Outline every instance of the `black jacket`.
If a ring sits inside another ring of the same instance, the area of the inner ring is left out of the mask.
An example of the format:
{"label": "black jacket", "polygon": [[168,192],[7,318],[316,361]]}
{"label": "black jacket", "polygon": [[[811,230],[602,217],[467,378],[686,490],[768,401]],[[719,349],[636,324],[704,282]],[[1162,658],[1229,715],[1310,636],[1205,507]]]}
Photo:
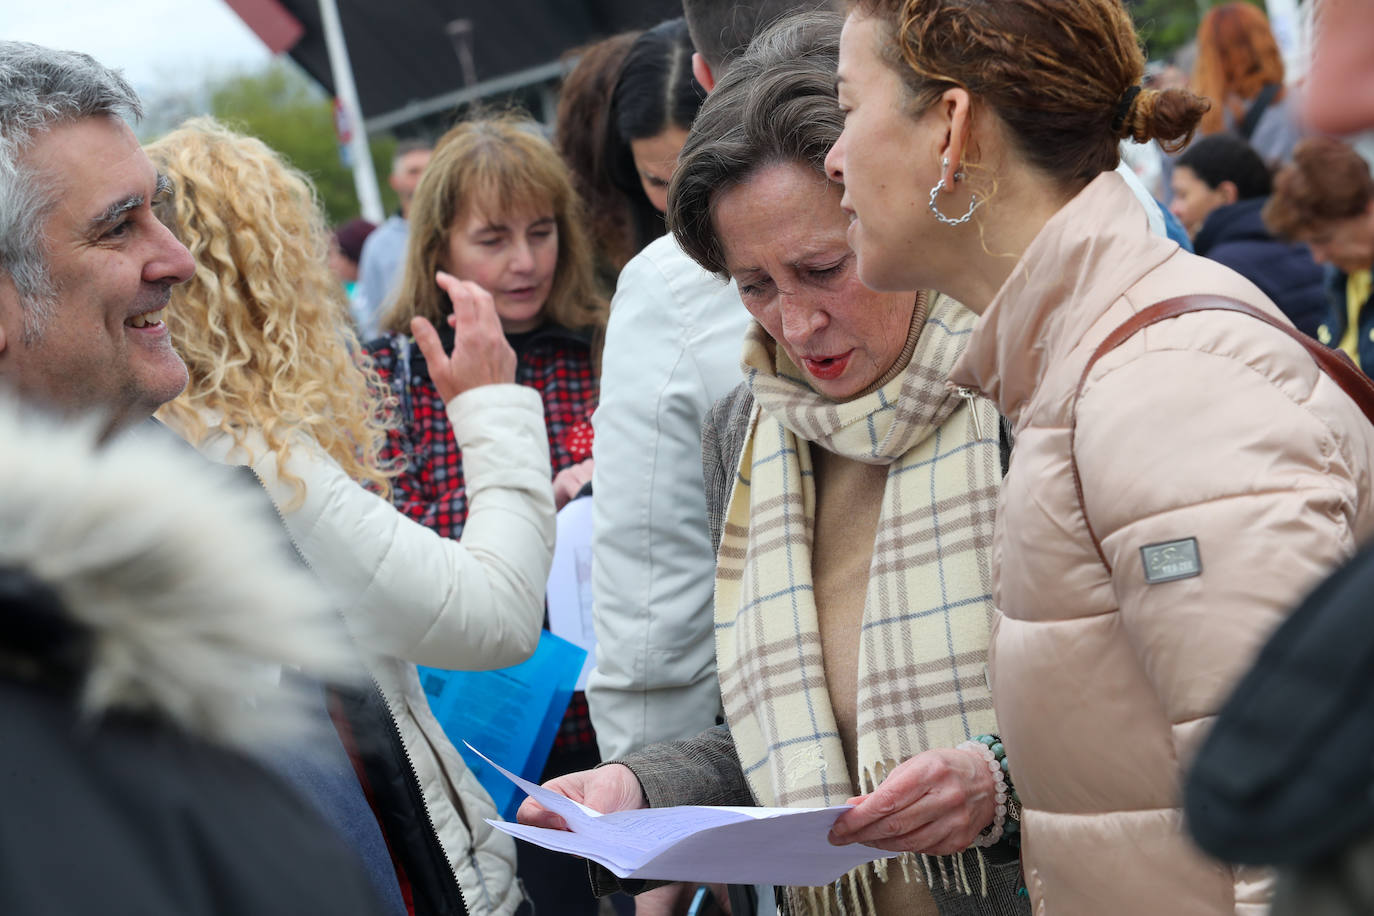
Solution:
{"label": "black jacket", "polygon": [[[1318,330],[1318,339],[1329,346],[1335,347],[1339,345],[1346,332],[1348,321],[1347,287],[1348,275],[1334,267],[1328,266],[1325,273],[1326,312]],[[1361,305],[1358,315],[1359,332],[1357,339],[1358,361],[1367,375],[1374,371],[1374,298],[1374,294]]]}
{"label": "black jacket", "polygon": [[1249,279],[1277,305],[1301,331],[1313,337],[1318,336],[1320,326],[1327,318],[1328,306],[1323,284],[1323,270],[1312,259],[1309,249],[1304,245],[1290,243],[1274,238],[1263,223],[1259,212],[1269,198],[1253,198],[1218,208],[1209,214],[1193,243],[1196,254],[1224,264]]}
{"label": "black jacket", "polygon": [[311,806],[255,760],[223,745],[198,738],[151,713],[108,712],[94,720],[80,717],[76,694],[94,662],[90,633],[67,617],[57,595],[21,569],[0,568],[0,911],[9,916],[93,913],[136,916],[207,916],[316,913],[374,916],[381,911],[356,858]]}

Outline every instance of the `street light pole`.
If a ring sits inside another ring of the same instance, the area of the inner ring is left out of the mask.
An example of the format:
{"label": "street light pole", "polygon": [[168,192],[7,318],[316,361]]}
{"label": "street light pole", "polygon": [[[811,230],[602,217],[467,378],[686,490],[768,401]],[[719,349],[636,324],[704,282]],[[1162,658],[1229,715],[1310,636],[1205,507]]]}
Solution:
{"label": "street light pole", "polygon": [[385,218],[350,63],[346,44],[335,0],[319,0],[323,28],[335,89],[337,102],[347,126],[347,144],[361,215],[374,223],[381,223]]}

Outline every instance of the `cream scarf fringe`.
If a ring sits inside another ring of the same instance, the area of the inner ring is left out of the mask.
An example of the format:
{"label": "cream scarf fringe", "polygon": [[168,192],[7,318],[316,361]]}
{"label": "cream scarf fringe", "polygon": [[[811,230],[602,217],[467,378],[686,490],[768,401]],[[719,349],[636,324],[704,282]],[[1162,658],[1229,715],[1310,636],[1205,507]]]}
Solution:
{"label": "cream scarf fringe", "polygon": [[[952,299],[937,296],[906,368],[875,391],[838,404],[811,391],[800,372],[757,324],[747,335],[742,366],[756,400],[729,505],[718,557],[715,602],[717,661],[726,713],[745,776],[760,805],[785,807],[830,806],[871,790],[900,762],[926,749],[953,746],[973,735],[996,731],[985,671],[992,609],[990,544],[1001,476],[997,410],[988,400],[963,400],[945,381],[971,330],[976,317]],[[848,771],[825,681],[811,581],[811,549],[815,504],[811,443],[849,459],[889,466],[864,608],[858,673],[857,782]],[[880,860],[846,875],[832,887],[788,889],[793,913],[848,913],[875,912],[869,882],[873,874],[886,881],[889,860]],[[946,860],[901,855],[903,875],[933,884],[937,871],[967,894],[974,892],[960,856]]]}

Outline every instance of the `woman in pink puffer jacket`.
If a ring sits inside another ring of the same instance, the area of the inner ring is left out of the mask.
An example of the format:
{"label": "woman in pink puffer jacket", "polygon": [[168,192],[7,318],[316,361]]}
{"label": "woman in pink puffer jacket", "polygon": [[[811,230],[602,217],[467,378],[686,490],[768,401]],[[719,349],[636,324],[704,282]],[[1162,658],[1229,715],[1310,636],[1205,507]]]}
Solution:
{"label": "woman in pink puffer jacket", "polygon": [[1014,427],[1016,446],[1001,498],[994,553],[997,624],[989,659],[995,706],[1023,811],[1025,874],[1036,912],[1058,914],[1259,914],[1268,904],[1269,876],[1207,860],[1187,839],[1181,825],[1181,776],[1218,708],[1265,638],[1296,602],[1374,530],[1374,427],[1298,342],[1254,317],[1226,312],[1190,313],[1146,328],[1103,356],[1075,392],[1097,345],[1132,315],[1162,300],[1195,293],[1233,297],[1285,322],[1259,290],[1238,275],[1149,234],[1145,212],[1113,169],[1120,139],[1186,139],[1206,103],[1184,92],[1140,90],[1143,61],[1129,15],[1117,0],[1035,0],[972,4],[950,0],[859,0],[840,43],[839,96],[847,127],[829,157],[831,177],[843,182],[860,276],[875,289],[932,288],[956,297],[981,316],[951,382],[994,398]]}

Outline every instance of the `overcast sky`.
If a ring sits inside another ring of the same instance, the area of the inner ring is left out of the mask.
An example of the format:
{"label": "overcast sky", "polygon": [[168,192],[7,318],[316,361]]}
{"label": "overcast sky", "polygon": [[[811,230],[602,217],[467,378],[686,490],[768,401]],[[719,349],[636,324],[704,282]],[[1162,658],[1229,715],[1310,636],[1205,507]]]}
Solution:
{"label": "overcast sky", "polygon": [[199,85],[206,76],[263,66],[272,57],[262,43],[222,0],[0,0],[0,36],[87,52],[106,65],[121,69],[141,94],[154,93],[184,85]]}

